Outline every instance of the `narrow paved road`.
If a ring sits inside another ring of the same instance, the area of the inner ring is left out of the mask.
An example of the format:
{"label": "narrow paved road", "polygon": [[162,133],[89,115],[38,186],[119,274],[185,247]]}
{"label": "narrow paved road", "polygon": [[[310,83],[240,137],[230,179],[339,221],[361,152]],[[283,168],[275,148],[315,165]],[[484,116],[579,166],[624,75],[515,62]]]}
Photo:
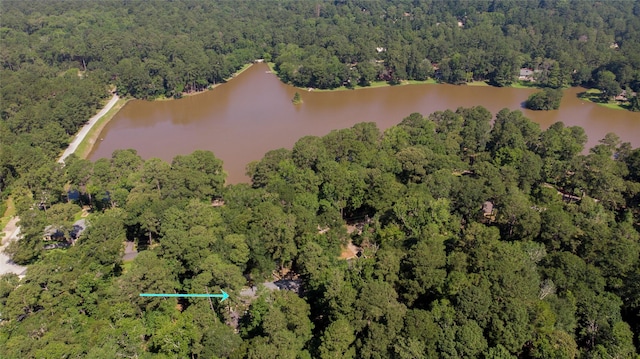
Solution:
{"label": "narrow paved road", "polygon": [[103,116],[115,105],[119,98],[115,93],[113,96],[103,109],[99,111],[96,115],[89,119],[89,120],[81,129],[65,151],[59,159],[58,162],[63,163],[66,158],[71,154],[75,152],[78,146],[84,139],[87,135],[89,131],[96,123],[99,119]]}
{"label": "narrow paved road", "polygon": [[125,244],[125,249],[124,254],[122,258],[123,261],[130,261],[135,259],[139,253],[135,248],[134,243],[135,242],[130,241],[126,241]]}
{"label": "narrow paved road", "polygon": [[20,234],[20,228],[15,225],[19,219],[17,217],[13,217],[4,229],[4,233],[0,232],[0,245],[0,275],[8,273],[14,273],[21,276],[25,273],[27,268],[16,264],[12,262],[8,256],[4,253],[4,249],[8,246],[11,241],[17,240]]}
{"label": "narrow paved road", "polygon": [[[13,263],[9,257],[4,253],[4,249],[8,246],[11,241],[18,240],[20,235],[20,228],[15,225],[19,220],[18,216],[14,216],[3,230],[4,233],[0,233],[0,275],[7,273],[15,273],[21,276],[23,276],[27,268]],[[119,98],[115,93],[107,104],[81,128],[81,129],[59,159],[58,162],[63,163],[65,158],[76,151],[77,147],[84,139],[87,135],[89,131],[101,117],[105,115],[117,102]]]}

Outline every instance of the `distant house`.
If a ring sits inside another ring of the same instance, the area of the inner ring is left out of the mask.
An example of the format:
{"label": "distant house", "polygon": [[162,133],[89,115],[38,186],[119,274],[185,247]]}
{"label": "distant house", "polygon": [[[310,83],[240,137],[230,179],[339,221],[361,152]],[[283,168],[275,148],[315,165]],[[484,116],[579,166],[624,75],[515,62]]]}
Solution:
{"label": "distant house", "polygon": [[[51,225],[45,227],[43,234],[43,241],[54,241],[59,242],[63,241],[65,242],[69,240],[72,243],[76,243],[75,242],[85,230],[87,226],[86,219],[81,219],[73,223],[71,230],[70,229],[68,233],[68,237],[66,236],[64,231]],[[45,249],[57,248],[59,246],[48,245]]]}
{"label": "distant house", "polygon": [[80,219],[74,223],[70,232],[70,238],[71,236],[73,242],[75,242],[85,230],[87,226],[86,220],[84,219]]}
{"label": "distant house", "polygon": [[628,101],[627,92],[626,90],[622,90],[622,92],[616,96],[615,95],[614,100],[619,101],[625,102]]}
{"label": "distant house", "polygon": [[212,199],[211,206],[216,207],[220,207],[225,205],[225,201],[221,198],[217,198],[213,200]]}
{"label": "distant house", "polygon": [[519,72],[519,76],[518,79],[522,81],[534,81],[533,75],[535,73],[533,69],[525,68],[521,68]]}
{"label": "distant house", "polygon": [[63,240],[64,238],[64,232],[59,229],[51,225],[45,227],[43,235],[43,240],[46,241],[56,241]]}
{"label": "distant house", "polygon": [[67,196],[69,201],[79,200],[80,199],[80,195],[79,191],[75,190],[72,190],[67,192]]}
{"label": "distant house", "polygon": [[483,216],[486,219],[492,222],[495,221],[496,215],[496,211],[494,207],[494,204],[490,201],[485,201],[482,206],[482,210]]}

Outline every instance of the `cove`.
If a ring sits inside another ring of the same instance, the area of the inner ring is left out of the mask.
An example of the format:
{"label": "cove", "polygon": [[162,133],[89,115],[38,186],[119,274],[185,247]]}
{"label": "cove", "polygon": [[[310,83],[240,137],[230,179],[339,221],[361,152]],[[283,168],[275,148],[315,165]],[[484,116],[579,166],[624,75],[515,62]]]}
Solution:
{"label": "cove", "polygon": [[[115,149],[134,148],[144,159],[156,157],[169,161],[176,155],[190,153],[198,149],[210,150],[224,162],[224,167],[228,174],[227,183],[248,182],[244,169],[249,162],[261,159],[267,151],[283,147],[291,148],[298,139],[307,135],[323,136],[332,130],[349,127],[359,122],[375,122],[381,131],[397,124],[405,117],[414,112],[428,115],[436,111],[482,105],[494,114],[505,107],[514,110],[518,109],[544,129],[561,120],[566,126],[582,126],[589,137],[587,148],[592,147],[609,132],[614,132],[625,142],[630,142],[634,148],[640,146],[640,113],[611,109],[581,100],[576,95],[585,89],[573,88],[565,90],[560,109],[555,111],[533,111],[522,108],[522,104],[535,89],[525,89],[427,84],[384,87],[348,91],[318,92],[300,90],[281,82],[269,69],[266,64],[255,64],[227,83],[205,93],[170,101],[129,101],[104,128],[89,156],[91,160],[110,156]],[[303,103],[295,106],[290,102],[297,90],[302,97]]]}

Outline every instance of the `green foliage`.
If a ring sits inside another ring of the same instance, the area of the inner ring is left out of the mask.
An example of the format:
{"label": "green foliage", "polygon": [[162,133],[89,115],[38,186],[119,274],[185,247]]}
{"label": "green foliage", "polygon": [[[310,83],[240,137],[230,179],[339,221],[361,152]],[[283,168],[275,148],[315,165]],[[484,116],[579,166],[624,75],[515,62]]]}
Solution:
{"label": "green foliage", "polygon": [[[277,357],[407,357],[529,357],[628,356],[636,350],[631,339],[639,325],[632,315],[638,312],[639,235],[634,225],[639,212],[625,204],[637,202],[637,152],[610,133],[587,155],[580,154],[586,139],[583,130],[558,123],[543,131],[518,112],[500,111],[492,128],[488,111],[478,107],[433,113],[427,117],[414,113],[381,134],[373,124],[365,123],[318,137],[304,137],[292,148],[272,151],[248,167],[253,183],[223,187],[222,163],[211,153],[202,151],[174,158],[172,166],[158,159],[143,160],[133,151],[118,151],[110,158],[93,163],[71,157],[62,173],[56,166],[43,172],[42,178],[58,173],[62,180],[47,186],[50,195],[66,182],[81,193],[79,199],[68,202],[60,193],[44,199],[33,194],[42,181],[33,176],[13,193],[24,237],[9,247],[9,253],[22,263],[33,263],[23,281],[8,275],[0,286],[0,312],[9,325],[1,327],[3,357],[54,354],[99,356],[114,352],[129,356],[144,355],[268,358]],[[68,249],[44,250],[42,236],[45,225],[68,228],[79,211],[78,203],[93,205],[88,230]],[[262,291],[258,299],[238,297],[248,278],[258,284],[274,272],[297,272],[305,293],[302,298],[290,291]],[[222,289],[230,292],[229,309],[198,299],[183,300],[139,297],[142,292],[214,292]],[[122,266],[123,242],[133,239],[141,253],[127,266]],[[360,256],[347,261],[338,257],[348,243],[359,245]],[[225,323],[234,323],[245,300],[249,310],[238,322],[239,335]],[[576,193],[572,188],[586,193],[568,204],[558,192]],[[344,221],[355,222],[358,232],[348,236]],[[481,209],[488,201],[495,208],[488,217]],[[214,198],[225,201],[221,207],[211,205]]]}
{"label": "green foliage", "polygon": [[562,91],[557,89],[549,89],[547,88],[540,92],[537,92],[529,96],[525,103],[526,107],[533,110],[555,110],[559,108],[562,95]]}
{"label": "green foliage", "polygon": [[597,78],[596,86],[601,92],[603,97],[608,100],[618,95],[622,90],[620,84],[616,80],[616,76],[613,72],[606,70],[602,70],[597,73]]}
{"label": "green foliage", "polygon": [[[554,89],[572,84],[595,85],[607,97],[616,96],[622,87],[637,91],[637,5],[623,1],[598,4],[551,2],[389,2],[243,2],[181,1],[164,3],[56,2],[0,2],[3,15],[0,108],[0,193],[12,192],[23,237],[7,248],[14,261],[30,265],[26,277],[0,276],[0,356],[10,358],[48,357],[417,358],[520,358],[633,357],[638,351],[633,341],[640,329],[640,277],[638,219],[640,153],[611,134],[584,155],[585,130],[556,123],[543,131],[517,111],[501,110],[491,127],[492,113],[481,107],[442,111],[426,116],[415,112],[382,133],[373,123],[362,123],[318,137],[303,137],[290,149],[273,150],[247,168],[252,183],[226,186],[222,162],[206,150],[178,156],[170,164],[158,159],[143,160],[134,150],[116,150],[111,158],[92,162],[70,156],[64,166],[52,164],[69,139],[107,96],[107,85],[114,85],[118,94],[140,98],[177,97],[221,82],[242,65],[260,57],[273,60],[280,79],[301,87],[330,88],[433,77],[452,84],[486,80],[497,86],[509,86],[522,65],[535,69],[535,83]],[[82,206],[89,206],[88,230],[69,248],[46,249],[42,231],[49,225],[67,230]],[[303,292],[264,290],[257,299],[238,295],[243,287],[270,279],[274,271],[300,279]],[[231,293],[228,303],[140,297],[141,292],[183,293],[221,290]],[[558,91],[546,89],[529,100],[534,107],[552,108],[559,102]],[[123,266],[123,242],[134,241],[140,255]],[[356,245],[359,256],[345,261],[339,252],[348,245]],[[609,48],[612,38],[619,42],[618,50]],[[482,212],[488,202],[495,212]]]}

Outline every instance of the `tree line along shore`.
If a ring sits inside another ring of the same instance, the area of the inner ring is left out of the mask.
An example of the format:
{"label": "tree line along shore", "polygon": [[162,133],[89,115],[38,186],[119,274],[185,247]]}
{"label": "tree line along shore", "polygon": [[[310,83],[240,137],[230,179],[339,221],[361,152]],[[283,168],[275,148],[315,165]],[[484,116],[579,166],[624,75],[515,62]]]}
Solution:
{"label": "tree line along shore", "polygon": [[11,1],[0,4],[3,16],[2,39],[4,55],[0,69],[3,85],[0,91],[0,142],[4,155],[0,164],[0,192],[6,197],[10,184],[30,170],[39,168],[59,155],[79,129],[109,95],[106,89],[113,85],[121,97],[142,98],[173,98],[215,86],[255,59],[273,62],[280,79],[301,88],[328,89],[344,86],[365,86],[380,80],[392,83],[433,80],[447,83],[486,82],[496,86],[515,84],[522,68],[530,69],[538,85],[553,88],[575,85],[608,88],[607,97],[621,89],[630,94],[638,92],[638,4],[632,1],[597,3],[575,1],[570,6],[560,1],[533,2],[423,2],[412,4],[401,1],[342,1],[320,4],[286,1],[277,5],[250,1],[234,5],[209,1],[196,2],[182,1],[161,5],[136,2],[125,5],[99,1],[75,2],[33,0],[24,2]]}

